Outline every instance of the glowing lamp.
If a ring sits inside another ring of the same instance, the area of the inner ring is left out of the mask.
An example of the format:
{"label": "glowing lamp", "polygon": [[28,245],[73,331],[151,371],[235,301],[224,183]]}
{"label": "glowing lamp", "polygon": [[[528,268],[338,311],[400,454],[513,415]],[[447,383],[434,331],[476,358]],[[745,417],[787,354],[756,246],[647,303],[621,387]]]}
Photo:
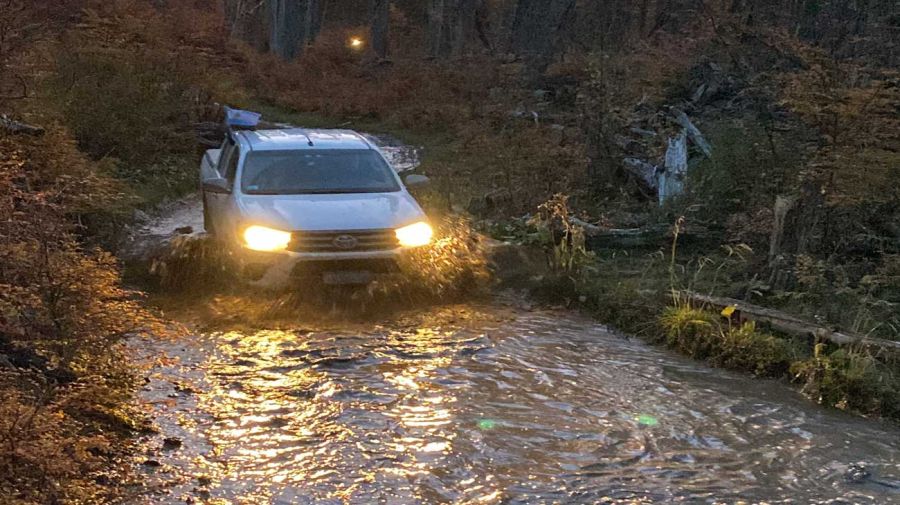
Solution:
{"label": "glowing lamp", "polygon": [[426,245],[430,243],[433,235],[432,227],[427,223],[421,221],[416,223],[396,230],[396,236],[401,246],[406,247],[417,247]]}
{"label": "glowing lamp", "polygon": [[249,249],[257,251],[278,251],[286,249],[291,240],[291,233],[255,225],[249,227],[244,231],[243,236],[245,246]]}

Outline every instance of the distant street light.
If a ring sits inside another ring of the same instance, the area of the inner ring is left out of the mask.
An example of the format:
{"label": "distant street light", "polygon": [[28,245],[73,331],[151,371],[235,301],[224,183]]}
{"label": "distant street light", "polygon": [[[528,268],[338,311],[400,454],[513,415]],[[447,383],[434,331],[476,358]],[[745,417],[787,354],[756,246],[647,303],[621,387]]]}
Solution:
{"label": "distant street light", "polygon": [[352,49],[356,50],[360,50],[364,46],[364,42],[361,38],[357,37],[352,37],[350,40],[349,44]]}

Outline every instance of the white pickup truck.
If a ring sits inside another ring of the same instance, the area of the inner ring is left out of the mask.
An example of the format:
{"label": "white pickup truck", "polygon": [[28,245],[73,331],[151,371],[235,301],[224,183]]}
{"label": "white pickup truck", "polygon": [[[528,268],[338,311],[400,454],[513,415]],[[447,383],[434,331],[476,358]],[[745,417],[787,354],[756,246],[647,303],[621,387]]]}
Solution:
{"label": "white pickup truck", "polygon": [[[397,272],[396,258],[405,249],[428,245],[432,239],[432,229],[424,212],[379,149],[358,133],[347,130],[322,130],[286,128],[265,130],[230,130],[221,148],[207,151],[202,160],[200,172],[205,227],[207,232],[237,253],[241,261],[244,276],[263,285],[280,285],[291,277],[315,275],[328,284],[366,284],[377,274]],[[427,177],[411,174],[405,180],[410,186],[427,184]]]}

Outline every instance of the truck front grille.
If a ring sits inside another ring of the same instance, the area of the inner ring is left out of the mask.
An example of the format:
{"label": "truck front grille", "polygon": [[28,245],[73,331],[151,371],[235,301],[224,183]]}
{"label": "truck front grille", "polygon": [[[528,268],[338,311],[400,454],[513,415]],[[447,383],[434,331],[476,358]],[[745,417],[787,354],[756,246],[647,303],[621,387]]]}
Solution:
{"label": "truck front grille", "polygon": [[335,231],[306,231],[294,232],[288,250],[295,252],[357,252],[390,250],[399,247],[394,229],[381,229],[379,230]]}

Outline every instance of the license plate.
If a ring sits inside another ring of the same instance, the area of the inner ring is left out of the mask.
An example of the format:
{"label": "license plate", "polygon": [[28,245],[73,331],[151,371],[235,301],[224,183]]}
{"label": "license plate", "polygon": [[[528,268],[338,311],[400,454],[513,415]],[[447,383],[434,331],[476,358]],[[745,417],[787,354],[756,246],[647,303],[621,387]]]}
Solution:
{"label": "license plate", "polygon": [[367,284],[371,282],[374,277],[372,273],[367,271],[335,271],[333,272],[327,272],[323,273],[323,282],[330,285],[353,284]]}

